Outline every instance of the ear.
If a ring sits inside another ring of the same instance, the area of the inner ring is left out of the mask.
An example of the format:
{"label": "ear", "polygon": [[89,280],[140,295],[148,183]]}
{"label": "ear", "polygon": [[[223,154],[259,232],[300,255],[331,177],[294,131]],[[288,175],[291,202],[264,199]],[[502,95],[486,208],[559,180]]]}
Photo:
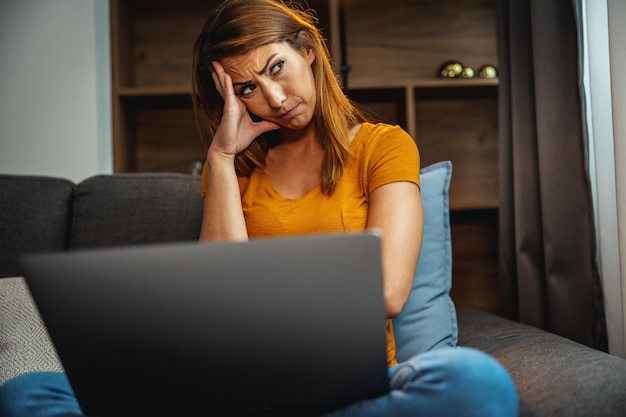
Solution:
{"label": "ear", "polygon": [[315,60],[316,56],[315,55],[315,51],[311,48],[306,48],[304,52],[305,59],[307,60],[308,64],[308,65],[312,65]]}

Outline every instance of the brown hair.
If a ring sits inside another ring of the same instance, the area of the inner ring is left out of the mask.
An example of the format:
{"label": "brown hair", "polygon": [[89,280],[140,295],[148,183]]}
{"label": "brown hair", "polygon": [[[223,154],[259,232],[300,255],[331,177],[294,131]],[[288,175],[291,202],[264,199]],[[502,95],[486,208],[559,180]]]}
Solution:
{"label": "brown hair", "polygon": [[[192,95],[196,117],[202,140],[206,150],[219,125],[224,103],[214,84],[211,74],[213,61],[219,61],[225,58],[245,54],[258,47],[276,42],[286,42],[299,52],[309,48],[316,54],[312,66],[317,92],[317,102],[313,121],[316,125],[320,143],[325,152],[321,177],[321,189],[326,194],[331,194],[343,172],[343,168],[350,154],[348,130],[365,119],[356,107],[344,94],[332,68],[328,49],[325,40],[316,26],[316,19],[311,12],[306,11],[294,3],[287,5],[280,0],[226,0],[209,17],[195,43],[192,70]],[[249,176],[255,168],[264,166],[268,146],[264,137],[258,137],[247,149],[236,156],[235,167],[238,176]]]}

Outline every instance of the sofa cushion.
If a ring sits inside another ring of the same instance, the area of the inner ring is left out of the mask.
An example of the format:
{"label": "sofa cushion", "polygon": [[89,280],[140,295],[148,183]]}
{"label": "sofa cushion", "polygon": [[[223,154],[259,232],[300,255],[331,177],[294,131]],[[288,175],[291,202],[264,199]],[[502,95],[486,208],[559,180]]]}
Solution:
{"label": "sofa cushion", "polygon": [[452,171],[451,161],[443,161],[424,168],[420,171],[421,192],[424,212],[424,235],[412,292],[406,306],[398,317],[393,320],[397,348],[396,355],[397,361],[404,361],[415,355],[435,348],[455,346],[457,341],[457,325],[455,308],[449,293],[451,288],[452,270],[452,262],[448,197],[448,192]]}
{"label": "sofa cushion", "polygon": [[11,378],[27,372],[42,371],[62,371],[62,367],[25,282],[21,277],[0,278],[0,384]]}
{"label": "sofa cushion", "polygon": [[512,321],[481,311],[469,309],[458,309],[459,336],[459,345],[478,349],[490,354],[506,368],[515,383],[520,398],[520,417],[553,416],[581,417],[586,416],[603,417],[626,416],[626,360],[594,349],[528,325]]}
{"label": "sofa cushion", "polygon": [[72,212],[72,202],[74,190],[74,184],[68,180],[48,177],[9,175],[0,175],[0,277],[20,275],[17,261],[20,254],[25,252],[59,250],[67,249],[69,242],[69,234]]}
{"label": "sofa cushion", "polygon": [[71,235],[71,249],[81,248],[145,244],[179,241],[192,241],[198,239],[202,221],[202,207],[200,189],[200,179],[191,175],[162,173],[130,173],[124,174],[94,176],[78,184],[76,190],[74,209],[74,219]]}

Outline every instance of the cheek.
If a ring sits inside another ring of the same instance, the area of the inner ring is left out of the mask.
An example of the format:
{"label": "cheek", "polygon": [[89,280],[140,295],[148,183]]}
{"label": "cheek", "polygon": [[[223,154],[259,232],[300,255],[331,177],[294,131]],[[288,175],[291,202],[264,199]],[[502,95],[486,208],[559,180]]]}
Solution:
{"label": "cheek", "polygon": [[250,103],[246,103],[246,108],[248,112],[252,114],[252,117],[254,121],[258,121],[258,119],[263,117],[264,112],[262,107],[260,106],[251,105]]}
{"label": "cheek", "polygon": [[253,99],[244,101],[245,108],[246,106],[247,111],[253,115],[252,117],[254,121],[258,121],[259,119],[263,119],[269,116],[270,114],[269,106],[267,105],[265,100],[261,98],[257,99]]}
{"label": "cheek", "polygon": [[308,87],[310,96],[313,101],[317,100],[316,99],[316,81],[312,72],[312,70],[310,73]]}

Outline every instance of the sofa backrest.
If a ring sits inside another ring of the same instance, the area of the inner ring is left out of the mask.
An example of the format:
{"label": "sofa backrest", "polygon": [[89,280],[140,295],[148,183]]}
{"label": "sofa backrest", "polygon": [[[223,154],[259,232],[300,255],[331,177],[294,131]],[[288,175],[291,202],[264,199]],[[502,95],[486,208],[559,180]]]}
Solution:
{"label": "sofa backrest", "polygon": [[64,179],[45,177],[0,174],[0,277],[19,276],[18,259],[20,254],[26,252],[65,250],[69,246],[73,200],[75,185],[71,182]]}
{"label": "sofa backrest", "polygon": [[182,174],[158,173],[134,173],[130,174],[100,175],[85,180],[76,186],[70,244],[70,249],[146,244],[180,241],[193,241],[198,239],[202,220],[202,208],[200,186],[200,178]]}
{"label": "sofa backrest", "polygon": [[202,218],[202,208],[200,188],[200,178],[189,175],[168,173],[129,173],[131,174],[98,175],[75,184],[68,180],[47,177],[0,174],[0,277],[19,276],[18,260],[21,253],[186,241],[198,240]]}

